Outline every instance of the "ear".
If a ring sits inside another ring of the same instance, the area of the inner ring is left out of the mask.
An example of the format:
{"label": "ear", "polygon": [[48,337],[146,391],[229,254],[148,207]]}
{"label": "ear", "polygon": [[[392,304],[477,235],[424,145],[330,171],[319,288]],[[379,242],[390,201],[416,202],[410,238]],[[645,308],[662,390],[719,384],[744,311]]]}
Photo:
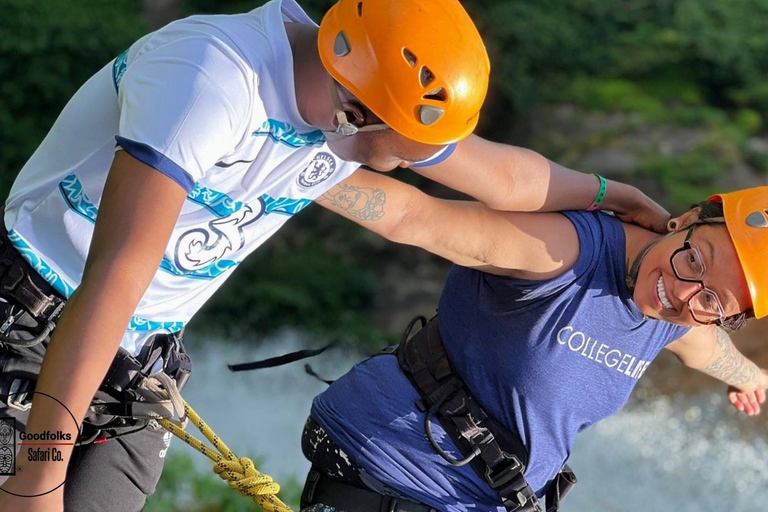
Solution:
{"label": "ear", "polygon": [[701,208],[697,206],[689,210],[680,216],[670,219],[667,226],[669,232],[678,232],[687,228],[696,221],[698,221]]}
{"label": "ear", "polygon": [[342,109],[346,115],[348,121],[358,127],[363,127],[366,123],[366,116],[362,106],[353,102],[348,102],[344,101],[346,102],[342,102]]}

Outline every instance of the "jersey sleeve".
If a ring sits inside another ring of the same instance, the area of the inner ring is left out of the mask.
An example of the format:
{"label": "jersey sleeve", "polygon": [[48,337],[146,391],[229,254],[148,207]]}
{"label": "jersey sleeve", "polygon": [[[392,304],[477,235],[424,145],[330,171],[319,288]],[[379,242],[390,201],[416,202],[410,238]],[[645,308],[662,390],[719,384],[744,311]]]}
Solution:
{"label": "jersey sleeve", "polygon": [[439,151],[434,155],[428,159],[413,163],[410,167],[413,169],[424,168],[433,166],[443,162],[449,158],[454,152],[457,147],[458,143],[453,143],[446,146]]}
{"label": "jersey sleeve", "polygon": [[188,191],[192,190],[196,182],[225,155],[231,152],[243,138],[252,95],[246,65],[225,48],[206,38],[185,38],[156,48],[139,55],[134,62],[128,62],[125,72],[116,83],[120,108],[120,123],[116,138],[118,146],[139,160],[165,174]]}

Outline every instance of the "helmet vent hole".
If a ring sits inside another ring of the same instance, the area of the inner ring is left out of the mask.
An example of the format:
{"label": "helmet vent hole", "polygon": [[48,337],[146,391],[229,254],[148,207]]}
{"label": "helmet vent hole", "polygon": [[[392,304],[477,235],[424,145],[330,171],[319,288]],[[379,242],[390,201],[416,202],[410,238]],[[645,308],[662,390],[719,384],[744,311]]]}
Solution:
{"label": "helmet vent hole", "polygon": [[362,17],[363,9],[363,2],[358,2],[357,7],[358,16],[361,17]]}
{"label": "helmet vent hole", "polygon": [[447,94],[444,88],[440,87],[435,89],[434,89],[423,96],[424,99],[437,101],[444,102],[447,100]]}
{"label": "helmet vent hole", "polygon": [[768,216],[765,211],[753,211],[746,219],[746,224],[751,227],[760,228],[768,228]]}
{"label": "helmet vent hole", "polygon": [[420,105],[418,111],[419,119],[421,123],[427,126],[431,125],[438,121],[444,114],[444,110],[442,108],[429,105]]}
{"label": "helmet vent hole", "polygon": [[405,48],[401,51],[405,59],[411,67],[416,67],[418,60],[417,56],[411,51],[409,49]]}
{"label": "helmet vent hole", "polygon": [[420,80],[422,87],[426,87],[430,84],[435,80],[435,76],[427,66],[422,66],[420,73]]}
{"label": "helmet vent hole", "polygon": [[345,33],[342,30],[337,36],[335,40],[333,50],[336,57],[343,57],[347,55],[351,52],[351,46],[349,42]]}

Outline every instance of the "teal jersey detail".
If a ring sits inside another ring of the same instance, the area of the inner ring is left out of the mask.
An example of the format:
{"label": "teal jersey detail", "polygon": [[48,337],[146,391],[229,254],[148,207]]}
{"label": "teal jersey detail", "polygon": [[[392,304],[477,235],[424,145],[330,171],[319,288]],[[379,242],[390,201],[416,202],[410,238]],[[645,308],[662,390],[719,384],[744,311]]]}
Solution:
{"label": "teal jersey detail", "polygon": [[[37,255],[20,235],[12,229],[8,233],[8,237],[12,244],[19,252],[26,261],[64,298],[69,299],[76,289],[68,283],[48,264]],[[137,316],[133,316],[130,321],[127,330],[134,331],[164,330],[170,333],[181,331],[186,322],[178,321],[160,322],[145,319]]]}
{"label": "teal jersey detail", "polygon": [[277,198],[272,197],[265,193],[262,197],[265,204],[265,213],[276,213],[291,216],[299,212],[313,202],[309,199],[297,199],[281,197]]}
{"label": "teal jersey detail", "polygon": [[[98,214],[98,209],[84,193],[82,185],[74,173],[61,180],[59,189],[64,201],[72,211],[94,224]],[[198,279],[213,279],[239,264],[231,260],[220,260],[200,269],[190,270],[183,270],[179,268],[165,255],[160,265],[161,270],[177,276]],[[195,201],[207,208],[211,213],[218,211],[223,213],[229,208],[234,212],[240,209],[243,203],[235,202],[225,194],[200,187],[201,191],[196,197],[208,197],[210,204],[202,202],[202,199]]]}
{"label": "teal jersey detail", "polygon": [[321,146],[326,140],[322,132],[318,130],[306,133],[299,133],[291,124],[271,119],[267,119],[260,128],[252,133],[253,136],[262,136],[267,137],[276,143],[282,144],[294,148],[298,148],[312,146]]}
{"label": "teal jersey detail", "polygon": [[9,240],[27,262],[62,296],[68,299],[76,289],[67,283],[44,261],[37,255],[20,235],[12,229],[8,233]]}
{"label": "teal jersey detail", "polygon": [[187,195],[186,199],[203,207],[215,216],[221,218],[228,216],[240,210],[244,204],[243,202],[235,201],[225,193],[204,187],[197,183],[192,191]]}
{"label": "teal jersey detail", "polygon": [[128,50],[123,51],[114,61],[112,70],[113,84],[116,92],[118,91],[120,83],[125,72],[127,68],[127,58]]}

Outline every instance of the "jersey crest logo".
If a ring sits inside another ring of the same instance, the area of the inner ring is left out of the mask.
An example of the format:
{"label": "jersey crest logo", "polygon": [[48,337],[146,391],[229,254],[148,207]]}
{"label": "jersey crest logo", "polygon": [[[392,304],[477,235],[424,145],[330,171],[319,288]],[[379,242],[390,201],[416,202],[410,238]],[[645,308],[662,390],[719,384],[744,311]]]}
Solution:
{"label": "jersey crest logo", "polygon": [[240,250],[245,243],[242,228],[260,218],[265,212],[265,202],[260,198],[255,211],[251,206],[246,205],[229,215],[209,222],[207,228],[196,228],[186,232],[178,238],[175,250],[175,262],[178,268],[184,271],[191,272],[205,267],[224,257],[226,253]]}
{"label": "jersey crest logo", "polygon": [[301,173],[298,178],[298,184],[304,187],[312,187],[327,180],[333,174],[336,169],[336,160],[331,154],[323,152],[319,152]]}

